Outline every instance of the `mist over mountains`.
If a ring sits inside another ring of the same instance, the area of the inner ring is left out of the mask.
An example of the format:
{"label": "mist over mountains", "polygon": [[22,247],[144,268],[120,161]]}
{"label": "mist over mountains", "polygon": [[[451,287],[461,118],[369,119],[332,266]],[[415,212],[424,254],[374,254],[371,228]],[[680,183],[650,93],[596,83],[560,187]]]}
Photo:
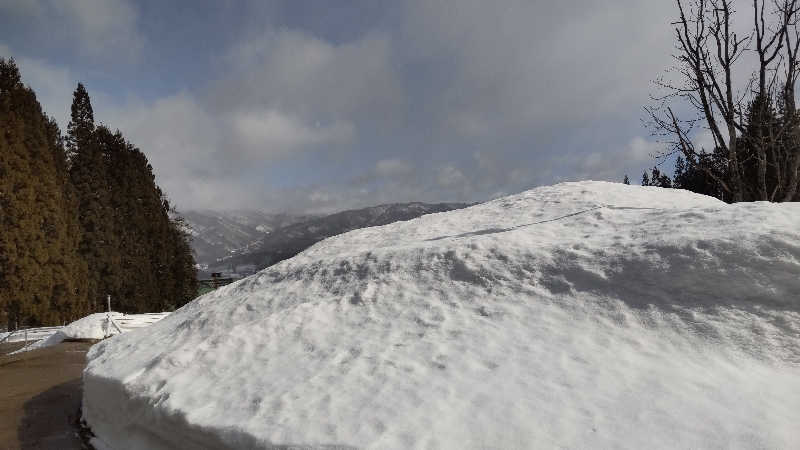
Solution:
{"label": "mist over mountains", "polygon": [[184,219],[192,238],[191,242],[197,264],[201,269],[213,265],[219,259],[240,253],[248,251],[250,245],[261,239],[267,234],[277,229],[310,219],[316,216],[304,215],[278,214],[254,210],[215,211],[209,210],[192,210],[180,213]]}
{"label": "mist over mountains", "polygon": [[409,220],[426,214],[442,212],[463,208],[470,205],[465,203],[444,203],[430,204],[414,202],[382,205],[340,212],[324,216],[273,213],[251,210],[221,211],[200,210],[181,212],[192,237],[192,244],[200,278],[208,277],[212,271],[234,276],[246,275],[291,257],[323,239],[360,228],[384,225],[399,221]]}

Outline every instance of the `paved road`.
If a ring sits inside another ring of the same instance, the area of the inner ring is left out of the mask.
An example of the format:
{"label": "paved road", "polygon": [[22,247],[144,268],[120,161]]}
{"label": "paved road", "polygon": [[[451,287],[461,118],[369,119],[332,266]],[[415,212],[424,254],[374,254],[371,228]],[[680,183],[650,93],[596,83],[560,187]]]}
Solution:
{"label": "paved road", "polygon": [[[66,342],[53,347],[28,352],[18,355],[0,357],[0,449],[51,449],[68,450],[85,448],[77,433],[76,427],[82,394],[81,374],[85,364],[85,355],[91,344],[79,342]],[[12,349],[4,345],[0,350],[0,356]]]}

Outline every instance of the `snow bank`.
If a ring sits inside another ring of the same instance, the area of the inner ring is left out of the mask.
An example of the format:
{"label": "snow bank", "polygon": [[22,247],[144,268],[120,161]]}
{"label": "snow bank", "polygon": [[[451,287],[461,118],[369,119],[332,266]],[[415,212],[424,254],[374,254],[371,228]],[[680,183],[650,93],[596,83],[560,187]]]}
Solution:
{"label": "snow bank", "polygon": [[51,327],[45,327],[22,329],[9,332],[0,333],[0,343],[6,342],[10,343],[15,342],[32,341],[46,339],[64,327],[58,326],[53,326]]}
{"label": "snow bank", "polygon": [[111,335],[119,334],[119,330],[111,324],[108,323],[108,316],[112,321],[119,318],[123,318],[124,314],[117,312],[110,313],[97,313],[87,316],[69,324],[60,331],[64,339],[102,339]]}
{"label": "snow bank", "polygon": [[[42,339],[10,354],[14,354],[56,345],[66,340],[73,339],[100,340],[107,337],[127,332],[132,330],[149,326],[167,316],[170,312],[138,314],[125,314],[117,312],[109,313],[95,313],[80,319],[56,330]],[[112,322],[107,321],[109,316]]]}
{"label": "snow bank", "polygon": [[583,181],[540,188],[465,209],[348,233],[323,241],[298,256],[193,301],[144,332],[129,332],[93,346],[84,376],[84,416],[103,446],[115,449],[174,448],[267,448],[273,445],[346,446],[380,448],[800,448],[800,204],[730,204],[682,191]]}
{"label": "snow bank", "polygon": [[[100,340],[111,335],[118,334],[119,330],[108,322],[108,313],[94,313],[80,319],[69,324],[47,337],[10,354],[14,354],[56,345],[66,340],[73,339]],[[111,312],[110,315],[112,319],[123,316],[123,314],[118,312]]]}

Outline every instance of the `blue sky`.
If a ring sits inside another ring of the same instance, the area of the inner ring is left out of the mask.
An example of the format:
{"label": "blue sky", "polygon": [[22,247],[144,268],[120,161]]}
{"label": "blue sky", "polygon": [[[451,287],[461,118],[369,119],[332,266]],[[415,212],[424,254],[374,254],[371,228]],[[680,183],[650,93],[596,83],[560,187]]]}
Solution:
{"label": "blue sky", "polygon": [[673,3],[659,0],[579,1],[466,0],[328,1],[266,1],[0,0],[0,56],[14,56],[47,112],[66,125],[71,95],[78,80],[84,82],[92,98],[97,120],[120,130],[151,159],[158,181],[179,209],[257,208],[270,210],[329,211],[395,201],[478,201],[540,185],[576,179],[620,180],[626,172],[636,181],[644,168],[654,164],[650,155],[661,148],[641,123],[653,80],[671,64]]}

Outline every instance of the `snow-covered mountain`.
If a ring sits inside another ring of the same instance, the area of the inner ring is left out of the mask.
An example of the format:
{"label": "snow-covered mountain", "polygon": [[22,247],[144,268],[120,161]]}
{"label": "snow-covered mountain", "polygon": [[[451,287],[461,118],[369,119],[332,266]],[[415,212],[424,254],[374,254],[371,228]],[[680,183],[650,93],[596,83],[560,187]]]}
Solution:
{"label": "snow-covered mountain", "polygon": [[226,211],[192,210],[179,213],[185,221],[192,239],[192,247],[195,253],[196,262],[202,267],[212,266],[220,259],[249,251],[250,246],[262,239],[267,234],[276,229],[307,220],[316,216],[306,215],[278,214],[252,210]]}
{"label": "snow-covered mountain", "polygon": [[800,204],[729,204],[684,191],[598,182],[580,182],[540,188],[463,209],[346,233],[323,241],[292,258],[193,301],[145,331],[132,331],[93,346],[84,375],[83,415],[105,449],[322,447],[393,448],[800,448],[800,228]]}
{"label": "snow-covered mountain", "polygon": [[293,217],[296,222],[282,227],[272,229],[270,233],[263,233],[257,238],[208,264],[207,272],[250,272],[262,269],[299,253],[314,244],[326,238],[361,228],[383,225],[399,221],[408,220],[427,214],[447,211],[467,207],[469,205],[461,203],[447,203],[429,204],[414,202],[382,205],[354,210],[348,210],[325,216],[300,219]]}

